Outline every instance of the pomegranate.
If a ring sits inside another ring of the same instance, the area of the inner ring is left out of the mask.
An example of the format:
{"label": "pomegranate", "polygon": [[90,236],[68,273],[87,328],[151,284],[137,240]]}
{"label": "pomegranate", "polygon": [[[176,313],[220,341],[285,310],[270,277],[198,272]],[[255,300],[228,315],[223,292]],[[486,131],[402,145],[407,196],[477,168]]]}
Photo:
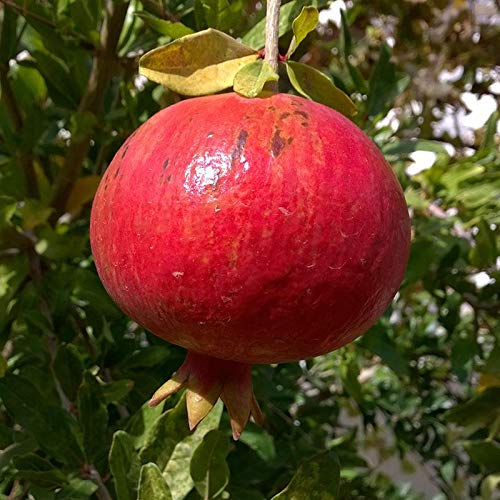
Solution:
{"label": "pomegranate", "polygon": [[99,186],[92,209],[91,244],[98,272],[110,296],[132,319],[155,334],[190,351],[183,366],[154,396],[150,404],[156,404],[181,387],[186,386],[189,422],[193,428],[221,396],[228,409],[236,439],[252,414],[258,422],[262,417],[251,388],[251,364],[283,362],[308,358],[337,349],[365,332],[388,307],[403,278],[409,253],[410,223],[402,191],[388,163],[367,136],[350,121],[330,108],[293,95],[279,94],[253,100],[229,93],[182,101],[157,113],[129,137],[112,161]]}

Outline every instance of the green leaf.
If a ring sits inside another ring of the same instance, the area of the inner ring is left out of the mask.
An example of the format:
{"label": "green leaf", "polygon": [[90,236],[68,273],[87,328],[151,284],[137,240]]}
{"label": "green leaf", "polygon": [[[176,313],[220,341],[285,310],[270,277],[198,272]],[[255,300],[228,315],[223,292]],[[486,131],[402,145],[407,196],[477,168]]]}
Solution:
{"label": "green leaf", "polygon": [[380,357],[396,374],[405,376],[409,374],[409,360],[398,351],[396,346],[383,329],[375,326],[364,335],[361,340],[361,344],[370,351]]}
{"label": "green leaf", "polygon": [[113,476],[115,489],[118,500],[135,500],[137,495],[136,491],[141,467],[139,458],[134,446],[132,438],[126,432],[119,430],[114,434],[109,457],[110,470]]}
{"label": "green leaf", "polygon": [[201,32],[186,36],[149,52],[142,56],[139,62],[139,72],[151,80],[161,84],[173,91],[183,95],[194,96],[210,94],[223,90],[232,86],[236,74],[242,67],[258,58],[256,52],[222,32],[212,29],[208,29]]}
{"label": "green leaf", "polygon": [[59,469],[55,468],[51,462],[33,453],[14,458],[13,463],[17,470],[16,477],[42,486],[53,487],[59,486],[66,482],[66,475]]}
{"label": "green leaf", "polygon": [[488,473],[495,473],[500,472],[500,443],[493,441],[469,441],[464,444],[465,449],[470,455],[472,460],[479,465]]}
{"label": "green leaf", "polygon": [[409,82],[409,76],[401,76],[396,73],[396,67],[390,60],[392,52],[388,45],[384,43],[381,48],[379,58],[370,78],[369,85],[369,92],[367,106],[369,116],[375,116],[384,111],[393,101],[405,89]]}
{"label": "green leaf", "polygon": [[78,477],[75,477],[70,480],[68,484],[64,486],[57,492],[55,496],[55,500],[89,500],[96,491],[98,487],[96,483],[90,480],[82,479]]}
{"label": "green leaf", "polygon": [[259,457],[266,462],[272,462],[276,457],[276,450],[273,436],[264,429],[254,424],[250,423],[246,427],[240,438],[240,442],[244,443],[257,453]]}
{"label": "green leaf", "polygon": [[216,430],[212,430],[205,435],[202,442],[198,446],[194,452],[191,460],[190,471],[194,484],[198,492],[203,498],[208,499],[217,497],[224,489],[228,483],[229,479],[229,469],[226,461],[226,457],[229,452],[229,442],[227,436],[221,432]]}
{"label": "green leaf", "polygon": [[132,389],[134,385],[134,380],[123,379],[116,381],[101,386],[102,393],[104,399],[107,404],[114,403],[118,403],[127,396]]}
{"label": "green leaf", "polygon": [[6,5],[3,5],[3,17],[2,22],[0,25],[1,30],[0,41],[0,64],[5,65],[15,54],[17,38],[17,23],[18,17],[17,13]]}
{"label": "green leaf", "polygon": [[311,67],[304,64],[291,61],[286,61],[286,68],[288,76],[292,85],[298,93],[311,100],[321,103],[334,109],[347,116],[352,116],[356,114],[356,108],[354,104],[346,94],[336,87],[332,80],[321,72]]}
{"label": "green leaf", "polygon": [[335,500],[339,498],[340,471],[340,466],[337,456],[332,452],[327,452],[318,455],[302,463],[289,484],[283,491],[274,496],[272,500],[302,500],[306,498],[309,500]]}
{"label": "green leaf", "polygon": [[495,146],[495,138],[497,127],[498,122],[500,117],[498,110],[491,115],[486,124],[484,135],[480,148],[480,151],[487,151]]}
{"label": "green leaf", "polygon": [[143,464],[150,462],[156,463],[160,469],[164,469],[174,450],[176,445],[183,439],[190,434],[187,418],[187,412],[184,394],[175,407],[162,415],[156,422],[153,428],[149,434],[144,446],[140,453],[140,459]]}
{"label": "green leaf", "polygon": [[318,23],[319,15],[318,10],[312,6],[302,7],[302,10],[292,24],[293,36],[289,48],[287,52],[287,56],[290,57],[309,33],[315,30]]}
{"label": "green leaf", "polygon": [[139,487],[137,500],[171,500],[172,498],[169,488],[158,467],[153,463],[149,463],[142,466],[140,473]]}
{"label": "green leaf", "polygon": [[[292,25],[294,20],[299,14],[302,8],[305,4],[309,4],[314,7],[318,8],[324,5],[328,4],[328,0],[292,0],[281,7],[279,17],[279,35],[280,37],[292,29]],[[243,43],[257,50],[263,48],[265,44],[265,18],[264,18],[251,28],[242,38]]]}
{"label": "green leaf", "polygon": [[163,472],[166,480],[170,488],[171,494],[174,500],[179,500],[184,499],[189,492],[193,489],[194,483],[191,477],[189,469],[192,456],[196,448],[209,431],[218,428],[223,408],[222,402],[218,401],[210,413],[200,423],[193,434],[185,438],[177,444]]}
{"label": "green leaf", "polygon": [[477,424],[486,425],[495,418],[500,408],[500,388],[492,387],[485,390],[476,396],[466,402],[451,409],[445,415],[445,419],[449,421],[465,427],[470,425]]}
{"label": "green leaf", "polygon": [[471,249],[469,257],[472,264],[477,267],[482,268],[486,267],[495,263],[498,253],[495,233],[491,228],[487,221],[481,219],[477,225],[478,227],[478,232],[475,238],[475,246]]}
{"label": "green leaf", "polygon": [[265,60],[258,60],[247,64],[241,68],[235,76],[233,85],[234,91],[243,96],[251,98],[256,97],[261,93],[266,83],[272,81],[278,81],[279,76]]}
{"label": "green leaf", "polygon": [[85,372],[83,382],[78,393],[78,414],[80,423],[83,433],[83,440],[84,446],[89,462],[98,466],[106,458],[108,442],[107,435],[108,412],[103,400],[101,388],[94,376],[90,372]]}
{"label": "green leaf", "polygon": [[227,32],[241,20],[243,8],[243,2],[240,0],[233,0],[230,2],[227,0],[195,0],[195,13],[197,25],[201,28],[209,27],[218,29]]}
{"label": "green leaf", "polygon": [[145,24],[159,33],[173,39],[177,39],[190,34],[194,33],[192,29],[179,22],[174,22],[161,19],[147,12],[136,12],[135,15],[144,21]]}
{"label": "green leaf", "polygon": [[130,436],[134,443],[134,447],[138,449],[143,447],[149,438],[149,435],[154,427],[156,422],[160,417],[163,411],[164,401],[152,409],[149,405],[147,401],[130,419],[125,430]]}
{"label": "green leaf", "polygon": [[347,392],[358,404],[362,404],[363,400],[363,391],[360,383],[358,380],[359,372],[359,368],[353,358],[347,362],[342,364],[341,369],[341,374],[344,387]]}
{"label": "green leaf", "polygon": [[6,466],[8,465],[11,460],[18,456],[21,456],[29,453],[35,451],[38,447],[37,443],[31,434],[27,432],[15,432],[15,441],[0,451],[0,471]]}
{"label": "green leaf", "polygon": [[77,398],[78,389],[83,379],[84,365],[76,347],[72,344],[64,345],[59,347],[54,363],[54,370],[63,390],[70,400],[73,401]]}
{"label": "green leaf", "polygon": [[16,375],[8,374],[0,380],[0,396],[5,406],[16,422],[27,430],[31,432],[43,450],[51,456],[64,463],[79,466],[84,462],[84,456],[75,433],[75,426],[69,415],[62,409],[51,404],[44,398],[32,383]]}

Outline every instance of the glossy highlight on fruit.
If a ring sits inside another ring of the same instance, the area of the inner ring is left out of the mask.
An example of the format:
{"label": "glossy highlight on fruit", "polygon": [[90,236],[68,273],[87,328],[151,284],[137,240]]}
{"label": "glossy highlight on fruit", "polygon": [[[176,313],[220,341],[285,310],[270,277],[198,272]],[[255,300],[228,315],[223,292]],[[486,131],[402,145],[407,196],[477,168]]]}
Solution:
{"label": "glossy highlight on fruit", "polygon": [[[251,391],[237,405],[226,402],[235,398],[224,394],[224,385],[239,364],[272,363],[303,359],[335,350],[365,332],[387,308],[403,279],[409,253],[410,223],[402,191],[392,170],[372,141],[350,121],[330,108],[293,95],[279,94],[264,98],[249,99],[230,93],[186,100],[158,112],[127,139],[105,173],[94,200],[91,221],[91,242],[98,273],[111,297],[131,318],[161,338],[190,350],[186,364],[153,400],[157,402],[183,385],[208,403],[190,422],[194,426],[221,394],[234,420],[235,406],[244,408],[233,427],[237,437],[251,410],[255,416],[258,411],[251,389],[249,369],[237,379]],[[199,386],[221,367],[225,366],[205,390]],[[204,363],[205,376],[194,373]]]}

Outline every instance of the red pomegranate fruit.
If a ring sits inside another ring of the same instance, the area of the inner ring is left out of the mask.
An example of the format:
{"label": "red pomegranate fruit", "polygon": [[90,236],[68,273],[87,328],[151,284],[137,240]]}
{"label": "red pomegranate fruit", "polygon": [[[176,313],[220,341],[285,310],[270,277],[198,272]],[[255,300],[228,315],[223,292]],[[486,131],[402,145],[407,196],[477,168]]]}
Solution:
{"label": "red pomegranate fruit", "polygon": [[187,389],[188,419],[193,428],[221,396],[228,409],[236,439],[252,414],[258,422],[262,417],[251,388],[251,363],[276,363],[312,357],[337,349],[365,332],[388,307],[403,278],[409,253],[410,221],[400,185],[379,150],[359,128],[334,110],[302,98],[284,94],[252,100],[230,93],[182,101],[157,113],[127,139],[108,168],[97,191],[91,215],[91,242],[97,270],[108,292],[123,311],[154,334],[189,351],[184,365],[153,397],[150,404],[156,404],[184,385]]}

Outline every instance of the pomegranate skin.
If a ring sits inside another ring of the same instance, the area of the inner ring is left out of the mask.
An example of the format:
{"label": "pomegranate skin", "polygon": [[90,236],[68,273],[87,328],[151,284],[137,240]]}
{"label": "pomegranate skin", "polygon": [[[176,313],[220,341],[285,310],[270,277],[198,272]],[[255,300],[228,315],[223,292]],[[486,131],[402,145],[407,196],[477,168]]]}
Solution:
{"label": "pomegranate skin", "polygon": [[94,201],[91,218],[91,245],[99,276],[111,297],[133,320],[165,340],[201,354],[244,363],[273,363],[303,359],[331,351],[363,334],[388,307],[403,278],[409,254],[410,222],[401,187],[386,160],[366,135],[351,122],[330,108],[295,96],[280,94],[260,99],[246,99],[233,93],[185,100],[156,114],[128,138],[112,161],[101,182]]}

